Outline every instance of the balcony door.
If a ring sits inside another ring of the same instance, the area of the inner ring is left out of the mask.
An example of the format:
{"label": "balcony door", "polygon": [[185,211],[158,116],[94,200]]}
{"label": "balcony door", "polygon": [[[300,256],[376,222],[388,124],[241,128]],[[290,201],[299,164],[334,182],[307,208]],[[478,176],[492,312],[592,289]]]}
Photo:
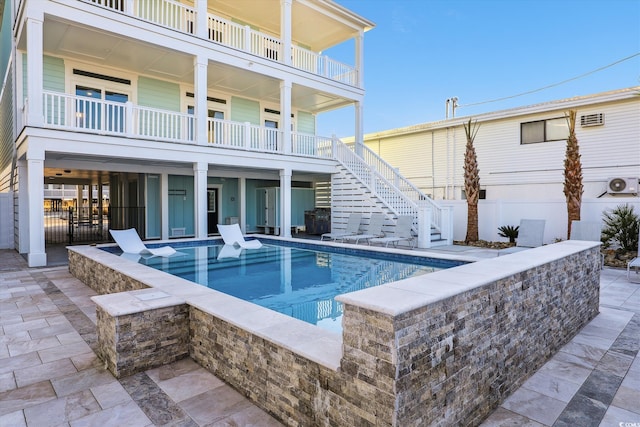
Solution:
{"label": "balcony door", "polygon": [[[224,143],[223,137],[224,129],[223,124],[219,122],[213,121],[209,121],[207,126],[208,138],[208,143],[216,143],[220,144]],[[208,119],[215,119],[224,120],[224,112],[212,109],[208,109]],[[187,113],[191,115],[195,115],[195,109],[193,105],[188,105],[187,109]],[[191,132],[191,140],[195,140],[194,130],[192,125]]]}
{"label": "balcony door", "polygon": [[278,148],[277,140],[278,142],[278,134],[277,130],[279,126],[279,122],[277,120],[269,119],[264,119],[265,135],[264,139],[266,144],[266,150],[272,150],[276,151]]}
{"label": "balcony door", "polygon": [[125,129],[125,104],[129,98],[128,94],[93,86],[76,85],[75,93],[78,98],[76,99],[75,112],[76,127],[95,130],[102,130],[122,133]]}

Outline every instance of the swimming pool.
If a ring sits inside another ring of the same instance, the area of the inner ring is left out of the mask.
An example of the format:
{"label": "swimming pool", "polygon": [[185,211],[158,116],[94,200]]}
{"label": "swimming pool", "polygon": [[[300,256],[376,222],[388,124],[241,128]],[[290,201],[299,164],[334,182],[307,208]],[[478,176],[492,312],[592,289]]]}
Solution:
{"label": "swimming pool", "polygon": [[135,256],[139,263],[165,272],[304,321],[328,330],[341,331],[342,305],[333,298],[338,295],[433,272],[441,269],[460,265],[465,262],[419,257],[393,255],[362,250],[329,247],[319,251],[317,246],[262,240],[265,244],[259,249],[243,250],[221,245],[219,241],[191,242],[192,246],[174,245],[180,255],[167,258],[157,257],[147,258]]}

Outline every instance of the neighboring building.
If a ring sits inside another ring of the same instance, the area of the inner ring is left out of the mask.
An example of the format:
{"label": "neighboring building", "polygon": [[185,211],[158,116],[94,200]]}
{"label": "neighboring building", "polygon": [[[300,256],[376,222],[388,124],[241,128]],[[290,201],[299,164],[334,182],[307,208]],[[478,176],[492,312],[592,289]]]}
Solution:
{"label": "neighboring building", "polygon": [[[613,91],[472,116],[450,118],[445,120],[368,134],[364,136],[366,148],[381,157],[441,206],[453,208],[454,240],[464,240],[466,230],[466,202],[464,198],[464,159],[466,139],[463,125],[471,119],[480,126],[474,142],[480,174],[481,198],[479,205],[480,238],[484,240],[502,240],[496,232],[500,225],[517,225],[521,218],[546,218],[545,243],[552,243],[555,239],[566,238],[566,206],[563,192],[565,151],[568,128],[565,114],[571,109],[577,110],[576,132],[581,156],[584,188],[582,214],[583,219],[601,220],[603,210],[628,202],[640,213],[638,193],[640,174],[640,86]],[[353,144],[353,138],[343,140],[348,144]]]}
{"label": "neighboring building", "polygon": [[[403,182],[395,170],[383,179],[341,142],[316,134],[316,116],[326,111],[353,105],[357,141],[355,152],[362,153],[363,36],[374,24],[329,0],[203,0],[193,1],[63,0],[0,0],[2,13],[0,69],[4,78],[0,101],[0,247],[12,247],[27,255],[30,266],[46,265],[46,245],[60,241],[48,235],[59,229],[70,242],[108,240],[107,228],[135,227],[143,238],[204,237],[216,232],[217,223],[239,222],[244,232],[263,231],[287,236],[304,224],[304,211],[332,204],[332,223],[338,227],[349,211],[385,211],[388,226],[398,214],[412,214],[418,219],[416,201],[426,199],[411,188],[410,195],[390,196],[366,189],[388,181]],[[48,224],[43,183],[78,186],[72,209]],[[344,43],[352,49],[352,66],[320,53]],[[80,189],[96,189],[90,201]]]}
{"label": "neighboring building", "polygon": [[[463,166],[466,140],[463,125],[470,120],[478,123],[479,129],[474,144],[477,155],[481,187],[486,200],[526,198],[531,199],[563,197],[564,163],[568,131],[565,113],[572,109],[577,110],[576,133],[579,143],[583,172],[584,198],[628,196],[638,193],[638,180],[640,176],[640,87],[625,89],[465,117],[459,117],[364,135],[365,145],[395,167],[421,190],[437,200],[464,200]],[[608,185],[613,178],[622,178],[631,182],[624,188]]]}

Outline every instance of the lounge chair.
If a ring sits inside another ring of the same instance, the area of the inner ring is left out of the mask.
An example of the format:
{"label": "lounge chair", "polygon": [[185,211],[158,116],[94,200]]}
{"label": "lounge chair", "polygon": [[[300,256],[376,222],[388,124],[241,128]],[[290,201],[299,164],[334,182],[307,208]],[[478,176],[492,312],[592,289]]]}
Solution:
{"label": "lounge chair", "polygon": [[[640,233],[639,231],[638,256],[629,261],[627,265],[627,275],[628,281],[636,283],[640,283]],[[632,272],[634,273],[632,276]]]}
{"label": "lounge chair", "polygon": [[345,237],[352,236],[358,234],[362,215],[359,213],[350,213],[347,223],[346,229],[329,233],[325,233],[321,235],[321,241],[325,239],[325,238],[329,239],[334,240],[344,239]]}
{"label": "lounge chair", "polygon": [[369,224],[365,233],[361,234],[351,235],[342,237],[341,240],[349,242],[350,241],[354,241],[357,245],[360,240],[366,240],[367,242],[371,239],[381,237],[383,236],[382,228],[384,223],[385,215],[381,213],[372,213]]}
{"label": "lounge chair", "polygon": [[109,230],[109,232],[115,241],[124,253],[131,254],[146,255],[167,257],[176,254],[176,250],[170,246],[166,246],[158,248],[147,248],[140,238],[137,232],[134,228],[123,230]]}
{"label": "lounge chair", "polygon": [[245,240],[241,230],[238,224],[224,225],[218,223],[218,229],[224,241],[225,245],[231,245],[247,249],[257,249],[262,247],[262,243],[258,240]]}
{"label": "lounge chair", "polygon": [[393,233],[388,236],[377,238],[372,238],[368,240],[369,244],[375,243],[384,244],[387,248],[390,242],[395,247],[397,247],[398,242],[405,241],[411,244],[412,249],[415,245],[415,237],[412,232],[413,216],[399,216],[396,223]]}
{"label": "lounge chair", "polygon": [[515,247],[508,248],[498,251],[498,256],[518,252],[536,247],[542,246],[544,233],[545,220],[526,219],[522,219],[519,226],[517,242]]}

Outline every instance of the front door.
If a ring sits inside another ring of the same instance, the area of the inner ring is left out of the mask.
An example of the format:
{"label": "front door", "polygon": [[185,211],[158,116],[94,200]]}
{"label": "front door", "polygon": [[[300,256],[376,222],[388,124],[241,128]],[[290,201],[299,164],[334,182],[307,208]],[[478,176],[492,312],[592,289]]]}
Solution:
{"label": "front door", "polygon": [[207,190],[207,208],[208,234],[218,233],[217,225],[219,221],[217,208],[218,204],[218,188],[212,188]]}

